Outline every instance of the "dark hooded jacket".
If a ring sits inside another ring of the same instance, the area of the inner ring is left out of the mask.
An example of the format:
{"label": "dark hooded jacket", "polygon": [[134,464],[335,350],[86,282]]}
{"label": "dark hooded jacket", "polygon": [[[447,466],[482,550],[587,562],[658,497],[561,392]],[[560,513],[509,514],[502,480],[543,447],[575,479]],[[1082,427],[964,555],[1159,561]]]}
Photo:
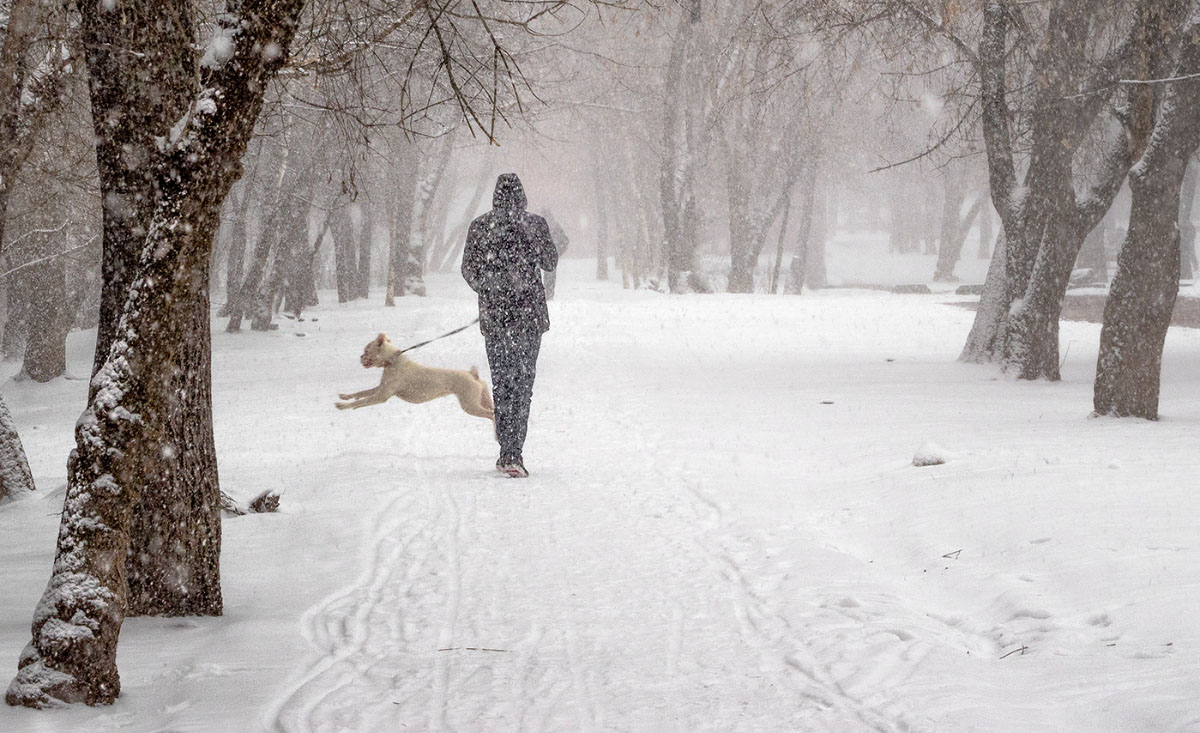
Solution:
{"label": "dark hooded jacket", "polygon": [[472,222],[468,232],[461,269],[464,279],[479,296],[481,330],[487,333],[503,329],[529,327],[545,332],[550,326],[545,294],[539,270],[553,271],[557,265],[558,255],[550,236],[548,225],[543,218],[526,211],[527,201],[521,182],[515,174],[503,174],[498,178],[493,199],[493,209]]}

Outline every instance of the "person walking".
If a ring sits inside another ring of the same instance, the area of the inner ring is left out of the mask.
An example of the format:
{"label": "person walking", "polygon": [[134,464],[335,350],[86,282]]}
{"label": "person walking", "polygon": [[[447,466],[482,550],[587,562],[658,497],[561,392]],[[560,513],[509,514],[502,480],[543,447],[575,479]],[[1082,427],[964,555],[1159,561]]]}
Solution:
{"label": "person walking", "polygon": [[527,201],[523,186],[516,173],[499,175],[494,193],[492,210],[472,221],[468,231],[461,269],[465,281],[478,294],[480,329],[483,334],[491,373],[497,437],[500,447],[496,469],[514,478],[528,476],[522,455],[542,334],[549,330],[549,315],[540,271],[554,271],[558,258],[546,219],[526,211]]}

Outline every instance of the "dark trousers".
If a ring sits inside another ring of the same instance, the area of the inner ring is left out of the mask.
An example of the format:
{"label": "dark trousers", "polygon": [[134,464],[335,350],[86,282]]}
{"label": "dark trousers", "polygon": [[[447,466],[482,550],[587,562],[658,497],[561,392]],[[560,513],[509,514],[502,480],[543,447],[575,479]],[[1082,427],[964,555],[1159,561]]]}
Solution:
{"label": "dark trousers", "polygon": [[523,328],[518,327],[485,333],[485,341],[492,381],[497,436],[500,446],[500,456],[502,460],[520,459],[525,441],[537,361],[540,348],[541,334],[537,328]]}

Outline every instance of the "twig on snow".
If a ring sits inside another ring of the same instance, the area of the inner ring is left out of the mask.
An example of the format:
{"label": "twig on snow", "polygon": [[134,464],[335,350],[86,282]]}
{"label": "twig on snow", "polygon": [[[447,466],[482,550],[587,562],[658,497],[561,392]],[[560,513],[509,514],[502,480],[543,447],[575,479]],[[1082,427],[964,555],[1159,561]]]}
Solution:
{"label": "twig on snow", "polygon": [[1023,655],[1029,649],[1025,645],[1021,645],[1020,647],[1009,652],[1003,655],[998,659],[1002,660],[1014,654],[1019,654]]}

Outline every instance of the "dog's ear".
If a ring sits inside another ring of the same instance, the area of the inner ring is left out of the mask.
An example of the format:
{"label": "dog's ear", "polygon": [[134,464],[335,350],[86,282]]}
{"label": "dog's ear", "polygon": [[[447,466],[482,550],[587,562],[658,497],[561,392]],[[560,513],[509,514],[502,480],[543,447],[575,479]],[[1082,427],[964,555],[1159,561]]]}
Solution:
{"label": "dog's ear", "polygon": [[385,333],[379,333],[375,341],[377,345],[381,346],[388,340]]}

